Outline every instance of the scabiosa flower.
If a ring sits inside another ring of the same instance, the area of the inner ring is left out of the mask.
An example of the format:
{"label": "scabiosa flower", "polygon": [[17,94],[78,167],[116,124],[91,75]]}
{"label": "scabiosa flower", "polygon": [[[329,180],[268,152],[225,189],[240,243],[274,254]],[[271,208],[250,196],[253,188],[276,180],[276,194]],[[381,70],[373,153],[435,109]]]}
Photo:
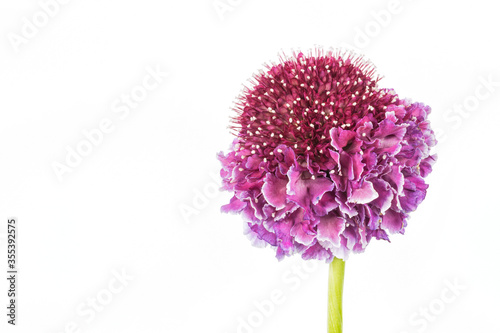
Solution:
{"label": "scabiosa flower", "polygon": [[436,159],[429,151],[436,141],[427,118],[431,110],[428,106],[401,98],[391,89],[379,88],[374,66],[363,58],[348,52],[317,49],[314,54],[294,53],[289,57],[282,55],[279,63],[266,66],[266,70],[254,76],[250,87],[245,88],[238,100],[231,126],[236,136],[228,154],[219,153],[218,157],[222,164],[223,189],[234,193],[230,203],[222,207],[222,211],[241,214],[247,227],[246,232],[256,245],[269,245],[275,248],[278,260],[298,252],[305,259],[320,259],[330,263],[334,258],[347,259],[350,253],[363,252],[372,238],[389,240],[389,234],[403,234],[411,211],[415,210],[425,197],[428,185],[424,181]]}

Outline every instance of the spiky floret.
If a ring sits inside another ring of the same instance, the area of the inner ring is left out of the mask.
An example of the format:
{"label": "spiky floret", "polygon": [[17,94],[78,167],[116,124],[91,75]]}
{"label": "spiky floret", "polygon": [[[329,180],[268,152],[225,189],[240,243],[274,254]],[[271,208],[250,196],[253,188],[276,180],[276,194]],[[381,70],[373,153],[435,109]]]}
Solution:
{"label": "spiky floret", "polygon": [[232,127],[244,144],[240,148],[256,152],[269,158],[274,148],[281,144],[294,147],[296,154],[303,156],[309,155],[312,160],[319,160],[330,143],[329,132],[333,127],[349,128],[368,114],[372,114],[377,121],[383,119],[388,104],[397,100],[390,89],[378,89],[377,83],[380,79],[375,73],[375,67],[360,56],[340,51],[329,51],[325,53],[320,49],[313,55],[305,56],[302,52],[289,57],[282,55],[280,64],[267,67],[267,72],[254,75],[251,89],[246,87],[234,109],[238,115],[232,118]]}

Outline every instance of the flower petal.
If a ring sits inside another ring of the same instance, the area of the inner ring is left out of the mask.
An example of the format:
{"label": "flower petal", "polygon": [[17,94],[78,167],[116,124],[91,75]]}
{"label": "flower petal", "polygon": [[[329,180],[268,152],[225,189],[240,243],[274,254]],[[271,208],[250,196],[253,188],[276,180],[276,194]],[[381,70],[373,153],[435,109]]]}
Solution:
{"label": "flower petal", "polygon": [[233,196],[228,204],[221,207],[221,212],[227,213],[231,213],[235,214],[240,212],[247,206],[247,202],[240,201],[236,196]]}
{"label": "flower petal", "polygon": [[326,192],[319,201],[313,208],[317,216],[323,216],[327,214],[339,206],[338,202],[335,199],[335,194],[332,192]]}
{"label": "flower petal", "polygon": [[379,197],[379,194],[375,190],[373,185],[372,182],[365,180],[359,188],[355,189],[353,189],[352,193],[348,199],[348,202],[352,203],[361,204],[366,204],[371,202]]}
{"label": "flower petal", "polygon": [[426,195],[426,190],[428,186],[421,177],[416,176],[414,177],[409,177],[405,178],[404,191],[404,196],[400,198],[400,202],[402,207],[405,212],[410,212],[416,210],[417,206],[423,201]]}
{"label": "flower petal", "polygon": [[381,226],[384,230],[388,230],[390,233],[394,233],[399,232],[403,229],[403,215],[400,213],[396,212],[393,210],[388,210],[382,217],[382,221]]}
{"label": "flower petal", "polygon": [[302,172],[298,171],[296,167],[292,166],[288,173],[289,181],[287,185],[287,194],[289,195],[289,199],[304,208],[309,209],[311,204],[317,204],[323,195],[323,194],[332,190],[335,185],[330,179],[322,177],[314,178],[312,177],[307,179]]}
{"label": "flower petal", "polygon": [[345,130],[340,127],[335,127],[330,130],[331,142],[332,146],[336,148],[339,151],[344,151],[350,153],[355,153],[359,151],[362,144],[361,140],[357,139],[355,131]]}
{"label": "flower petal", "polygon": [[302,254],[302,258],[305,260],[313,259],[324,260],[329,263],[333,258],[333,256],[330,250],[326,249],[320,244],[315,240],[315,243],[311,246],[306,249]]}
{"label": "flower petal", "polygon": [[422,177],[426,177],[432,171],[432,167],[435,163],[437,159],[437,155],[435,154],[430,156],[429,156],[421,161],[419,165],[420,173],[420,174]]}
{"label": "flower petal", "polygon": [[373,184],[375,189],[379,195],[379,197],[373,201],[373,205],[380,209],[380,214],[384,214],[391,206],[394,195],[392,189],[388,183],[382,180],[378,179],[372,179]]}
{"label": "flower petal", "polygon": [[291,228],[290,233],[295,239],[298,243],[308,246],[310,246],[314,241],[317,235],[313,234],[309,234],[303,229],[308,227],[307,226],[301,223],[297,223]]}
{"label": "flower petal", "polygon": [[276,177],[273,173],[268,173],[264,179],[264,184],[262,187],[262,193],[267,202],[273,206],[278,210],[284,208],[286,204],[286,188],[288,181],[287,179],[283,179]]}
{"label": "flower petal", "polygon": [[392,154],[396,154],[401,148],[400,142],[401,142],[406,132],[406,125],[396,125],[393,121],[389,119],[385,119],[380,123],[379,127],[374,133],[374,138],[378,139],[377,153],[378,151],[379,153],[386,152]]}
{"label": "flower petal", "polygon": [[[262,225],[254,224],[255,225],[248,224],[249,227],[252,232],[256,235],[258,239],[263,241],[273,246],[277,246],[277,241],[276,236],[275,234],[266,230]],[[246,233],[248,237],[248,231],[244,232]]]}
{"label": "flower petal", "polygon": [[345,227],[345,219],[334,215],[328,215],[320,218],[320,222],[317,227],[317,240],[325,244],[326,244],[326,248],[339,247],[340,245],[340,234],[344,231]]}

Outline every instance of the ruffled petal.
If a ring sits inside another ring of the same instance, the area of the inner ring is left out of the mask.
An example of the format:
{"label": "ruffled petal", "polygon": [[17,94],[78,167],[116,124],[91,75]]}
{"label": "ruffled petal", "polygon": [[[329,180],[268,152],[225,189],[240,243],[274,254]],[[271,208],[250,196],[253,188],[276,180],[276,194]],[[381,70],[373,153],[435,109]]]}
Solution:
{"label": "ruffled petal", "polygon": [[355,206],[356,206],[356,204],[348,202],[347,198],[347,194],[344,192],[338,192],[336,193],[336,197],[335,199],[339,205],[339,209],[341,213],[348,215],[349,217],[353,217],[357,215],[358,215],[358,211]]}
{"label": "ruffled petal", "polygon": [[403,228],[403,215],[400,213],[396,212],[392,210],[389,210],[383,215],[382,220],[381,227],[385,230],[390,231],[388,232],[393,233],[400,232]]}
{"label": "ruffled petal", "polygon": [[345,219],[334,215],[328,215],[320,218],[320,222],[317,227],[317,238],[325,248],[331,249],[331,248],[340,246],[340,234],[344,231],[345,227]]}
{"label": "ruffled petal", "polygon": [[[277,246],[277,239],[276,234],[272,233],[267,230],[261,225],[256,224],[252,225],[253,224],[248,224],[249,228],[255,235],[258,239],[263,241],[273,246]],[[248,235],[248,232],[245,233]]]}
{"label": "ruffled petal", "polygon": [[391,207],[392,201],[394,196],[393,191],[388,182],[378,179],[372,179],[372,184],[373,182],[374,188],[378,193],[378,197],[373,201],[373,205],[380,209],[380,213],[383,214]]}
{"label": "ruffled petal", "polygon": [[396,154],[401,148],[400,144],[406,132],[406,125],[396,125],[393,121],[389,119],[385,119],[380,123],[379,128],[375,130],[374,134],[374,138],[378,139],[377,152],[382,153]]}
{"label": "ruffled petal", "polygon": [[343,151],[349,153],[354,153],[359,152],[360,148],[363,142],[357,138],[355,131],[345,130],[339,127],[335,127],[330,130],[331,144],[334,147],[339,151]]}
{"label": "ruffled petal", "polygon": [[281,260],[286,255],[290,255],[293,251],[293,240],[290,231],[293,225],[292,221],[284,220],[274,224],[274,231],[278,244],[277,258]]}
{"label": "ruffled petal", "polygon": [[398,165],[394,165],[390,167],[390,171],[382,176],[382,179],[388,182],[392,188],[394,188],[396,192],[398,195],[402,194],[403,190],[404,182],[404,177],[400,170],[402,168]]}
{"label": "ruffled petal", "polygon": [[272,173],[268,173],[264,180],[264,184],[262,187],[262,193],[267,202],[273,206],[278,210],[284,208],[286,205],[287,200],[286,188],[288,181],[287,179],[281,179],[277,177]]}
{"label": "ruffled petal", "polygon": [[339,206],[338,202],[335,199],[335,194],[332,192],[326,192],[318,202],[317,204],[313,206],[313,209],[316,215],[321,217],[327,214]]}
{"label": "ruffled petal", "polygon": [[290,234],[294,237],[297,242],[306,246],[308,246],[312,245],[316,237],[316,234],[307,232],[305,231],[309,231],[308,228],[307,224],[299,223],[294,225],[291,229]]}
{"label": "ruffled petal", "polygon": [[221,212],[226,213],[231,213],[236,214],[241,212],[247,205],[247,203],[239,200],[236,196],[233,196],[230,201],[230,203],[221,207]]}
{"label": "ruffled petal", "polygon": [[332,191],[335,186],[333,182],[327,178],[305,178],[305,175],[294,167],[292,167],[288,173],[289,181],[287,185],[287,192],[289,200],[293,201],[305,209],[309,209],[311,204],[317,204],[325,192]]}
{"label": "ruffled petal", "polygon": [[323,260],[327,262],[331,262],[333,260],[333,256],[331,251],[325,248],[319,244],[317,240],[315,240],[315,243],[309,247],[302,253],[302,257],[304,260],[308,260],[313,259]]}
{"label": "ruffled petal", "polygon": [[428,186],[421,177],[415,176],[405,178],[404,191],[404,196],[400,198],[401,207],[406,211],[409,212],[416,210],[417,206],[423,201],[426,195],[426,190]]}
{"label": "ruffled petal", "polygon": [[420,168],[420,175],[423,177],[427,177],[425,176],[429,175],[432,170],[432,167],[435,163],[437,159],[437,155],[435,154],[433,155],[428,157],[422,160],[419,166]]}
{"label": "ruffled petal", "polygon": [[361,204],[366,204],[371,202],[379,197],[379,195],[376,190],[375,190],[372,182],[365,180],[360,186],[360,187],[352,190],[352,193],[348,199],[348,202],[352,203]]}

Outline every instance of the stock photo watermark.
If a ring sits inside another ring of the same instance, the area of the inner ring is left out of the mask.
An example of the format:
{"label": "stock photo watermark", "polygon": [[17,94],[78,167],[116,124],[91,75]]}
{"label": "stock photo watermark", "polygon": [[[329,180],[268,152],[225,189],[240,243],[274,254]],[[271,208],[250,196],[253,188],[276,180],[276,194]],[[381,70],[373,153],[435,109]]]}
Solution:
{"label": "stock photo watermark", "polygon": [[209,172],[208,175],[211,180],[207,182],[202,186],[198,188],[194,188],[192,191],[192,196],[184,202],[179,204],[179,212],[181,216],[183,221],[187,224],[191,224],[194,218],[200,214],[204,210],[208,208],[211,201],[220,195],[220,176],[215,172]]}
{"label": "stock photo watermark", "polygon": [[108,308],[115,298],[124,291],[129,284],[134,280],[134,276],[128,274],[124,268],[120,270],[112,270],[111,273],[112,277],[107,282],[106,286],[79,303],[75,309],[76,318],[67,322],[61,330],[55,331],[52,333],[81,333],[90,324],[107,308]]}
{"label": "stock photo watermark", "polygon": [[385,8],[370,12],[371,19],[362,25],[354,27],[354,35],[352,39],[352,43],[343,42],[341,46],[352,50],[363,51],[369,47],[372,43],[386,28],[390,26],[393,21],[394,17],[400,14],[404,11],[406,3],[412,2],[414,0],[390,0],[387,4]]}
{"label": "stock photo watermark", "polygon": [[64,5],[68,4],[72,0],[40,0],[38,3],[39,8],[31,15],[27,17],[23,16],[21,19],[20,29],[16,32],[7,32],[7,38],[15,52],[18,53],[23,45],[28,44],[30,40],[34,39],[40,32],[44,28],[56,17],[58,16]]}
{"label": "stock photo watermark", "polygon": [[18,222],[16,218],[12,217],[7,219],[7,234],[6,238],[7,246],[7,274],[8,288],[7,292],[8,300],[7,312],[8,324],[16,326],[18,309],[18,303],[17,296],[19,291],[17,282],[18,280],[18,240],[18,234],[17,230]]}
{"label": "stock photo watermark", "polygon": [[159,65],[154,68],[148,65],[145,69],[146,73],[141,82],[133,86],[127,93],[123,93],[111,103],[111,112],[119,118],[115,120],[109,117],[103,117],[94,128],[81,130],[81,139],[73,146],[65,145],[66,154],[62,161],[53,161],[51,165],[54,173],[61,183],[65,175],[71,173],[99,146],[105,141],[106,136],[114,132],[119,122],[128,118],[133,110],[137,109],[146,98],[163,83],[168,74],[161,69]]}
{"label": "stock photo watermark", "polygon": [[444,286],[436,297],[421,306],[411,314],[408,320],[411,329],[399,332],[402,333],[411,333],[415,332],[420,333],[424,332],[443,315],[445,315],[451,304],[456,302],[462,294],[467,288],[467,287],[460,282],[457,277],[452,281],[446,279],[443,283]]}
{"label": "stock photo watermark", "polygon": [[243,3],[243,0],[214,0],[212,4],[213,7],[218,16],[221,21],[224,21],[227,14],[232,12]]}
{"label": "stock photo watermark", "polygon": [[292,293],[297,292],[303,284],[306,281],[317,271],[320,266],[319,262],[315,260],[302,261],[302,264],[295,264],[289,269],[284,272],[281,277],[282,284],[288,287],[285,289],[274,289],[270,292],[268,297],[261,300],[255,300],[252,304],[254,309],[244,316],[238,316],[237,321],[238,321],[235,333],[255,333],[265,322],[268,319],[276,312],[280,305],[284,304]]}
{"label": "stock photo watermark", "polygon": [[436,138],[440,144],[446,142],[449,137],[449,133],[453,130],[456,131],[463,125],[464,121],[470,117],[473,113],[478,111],[482,103],[494,96],[500,86],[500,82],[493,78],[493,74],[489,74],[487,77],[481,76],[478,77],[478,83],[473,91],[459,102],[455,104],[442,113],[443,120],[449,127],[448,131],[442,128],[436,128],[435,132],[436,134]]}

